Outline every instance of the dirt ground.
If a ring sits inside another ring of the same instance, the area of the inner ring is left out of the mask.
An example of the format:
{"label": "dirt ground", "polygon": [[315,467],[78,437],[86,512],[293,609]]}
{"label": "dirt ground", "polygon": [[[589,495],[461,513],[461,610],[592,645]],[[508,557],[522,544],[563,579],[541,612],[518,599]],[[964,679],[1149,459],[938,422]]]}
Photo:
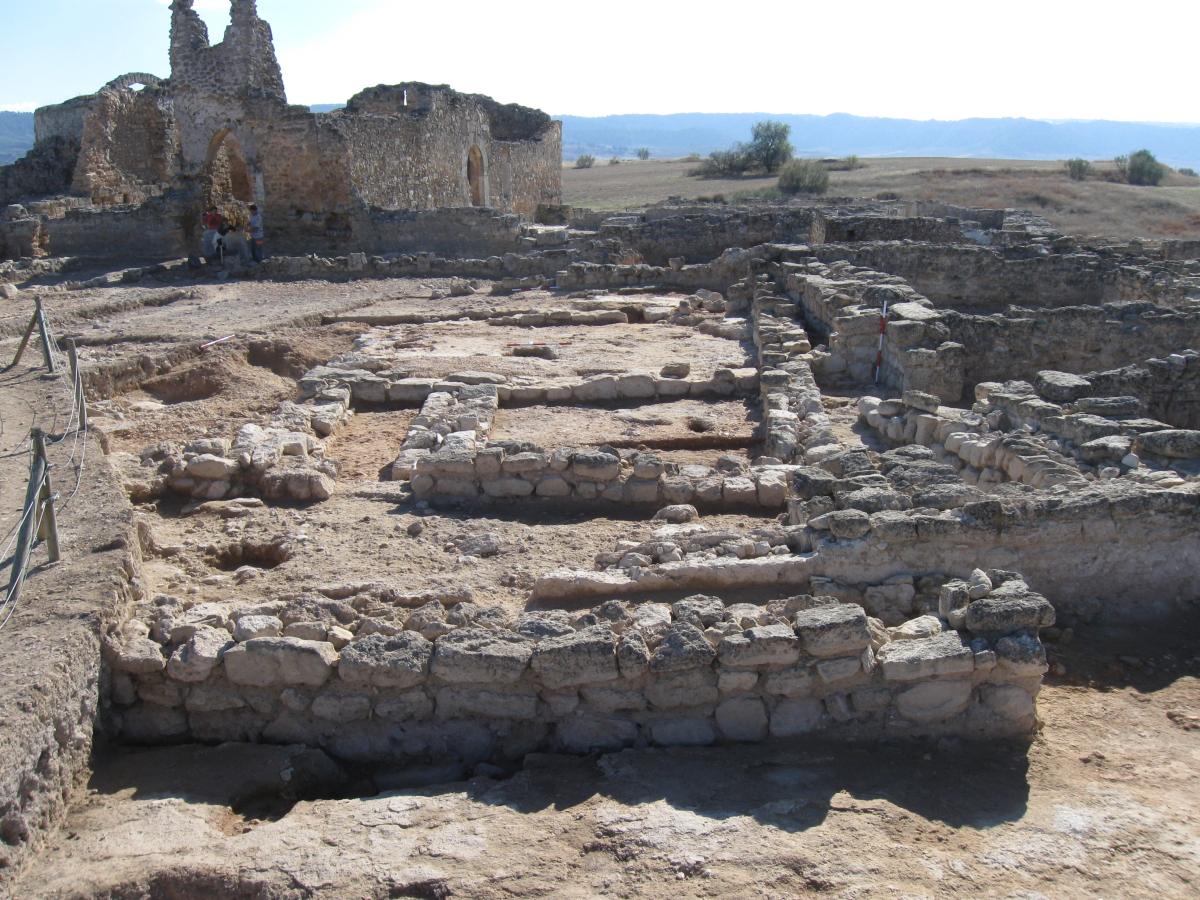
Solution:
{"label": "dirt ground", "polygon": [[[104,760],[60,837],[17,886],[17,894],[44,896],[441,897],[774,897],[1193,897],[1200,879],[1200,716],[1200,658],[1195,651],[1199,623],[1193,618],[1162,627],[1086,632],[1054,654],[1068,674],[1047,684],[1038,705],[1045,727],[1031,746],[965,746],[949,740],[931,746],[835,747],[805,744],[684,750],[633,750],[591,758],[534,756],[509,780],[477,775],[468,781],[377,793],[360,775],[327,787],[329,799],[270,800],[282,764],[277,749],[236,747],[122,751]],[[437,779],[433,770],[410,777]]]}
{"label": "dirt ground", "polygon": [[[1061,162],[936,158],[862,158],[863,169],[830,173],[830,197],[879,197],[931,200],[976,207],[1030,209],[1071,235],[1103,235],[1123,240],[1131,238],[1200,238],[1200,180],[1171,174],[1160,187],[1137,187],[1095,179],[1071,182]],[[697,164],[678,160],[628,161],[619,166],[599,166],[584,170],[563,168],[564,203],[603,211],[640,207],[676,196],[694,198],[721,195],[731,202],[738,194],[774,188],[776,178],[700,179],[686,176]],[[1112,166],[1101,162],[1097,167],[1101,171]]]}

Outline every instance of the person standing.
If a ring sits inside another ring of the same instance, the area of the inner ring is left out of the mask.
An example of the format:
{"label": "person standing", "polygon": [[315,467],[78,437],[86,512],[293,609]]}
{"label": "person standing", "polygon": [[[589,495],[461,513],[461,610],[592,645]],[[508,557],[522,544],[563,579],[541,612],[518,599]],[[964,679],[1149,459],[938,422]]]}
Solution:
{"label": "person standing", "polygon": [[202,222],[204,229],[202,237],[202,252],[207,259],[212,260],[219,255],[220,233],[225,223],[224,219],[215,206],[210,206],[202,218]]}
{"label": "person standing", "polygon": [[249,208],[251,214],[248,227],[250,248],[252,258],[257,264],[264,261],[264,240],[265,234],[262,214],[257,205],[252,204]]}

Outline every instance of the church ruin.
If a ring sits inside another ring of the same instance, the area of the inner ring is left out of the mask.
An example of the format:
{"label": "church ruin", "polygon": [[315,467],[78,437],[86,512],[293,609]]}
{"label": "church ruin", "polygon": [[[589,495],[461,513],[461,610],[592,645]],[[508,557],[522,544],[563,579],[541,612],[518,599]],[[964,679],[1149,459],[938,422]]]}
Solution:
{"label": "church ruin", "polygon": [[265,210],[274,247],[308,251],[341,247],[380,252],[403,248],[412,218],[396,212],[475,207],[531,219],[540,204],[557,204],[561,196],[561,125],[541,111],[417,82],[370,88],[349,99],[346,108],[322,115],[288,103],[269,25],[258,16],[255,0],[233,0],[224,40],[214,45],[191,0],[176,0],[171,4],[170,79],[135,72],[115,79],[95,94],[36,111],[36,147],[24,160],[0,170],[0,204],[22,204],[25,215],[10,210],[0,234],[0,256],[97,255],[102,251],[167,256],[196,251],[201,210],[215,204],[229,219],[245,221],[247,205],[255,201]]}

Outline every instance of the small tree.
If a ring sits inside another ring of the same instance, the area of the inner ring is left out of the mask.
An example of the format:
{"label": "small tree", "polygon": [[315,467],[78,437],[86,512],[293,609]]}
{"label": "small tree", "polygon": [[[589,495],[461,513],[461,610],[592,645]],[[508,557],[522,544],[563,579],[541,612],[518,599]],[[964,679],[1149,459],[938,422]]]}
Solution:
{"label": "small tree", "polygon": [[785,195],[808,194],[823,194],[828,190],[829,177],[828,172],[819,160],[805,159],[796,159],[788,162],[781,168],[778,184],[779,191]]}
{"label": "small tree", "polygon": [[1194,178],[1198,177],[1195,169],[1188,167],[1184,167],[1177,170],[1180,175]]}
{"label": "small tree", "polygon": [[1065,166],[1070,179],[1077,181],[1085,180],[1091,172],[1092,167],[1089,161],[1081,158],[1074,158],[1066,161]]}
{"label": "small tree", "polygon": [[582,154],[575,161],[574,167],[577,169],[589,169],[593,167],[595,163],[595,157],[590,154]]}
{"label": "small tree", "polygon": [[748,169],[758,168],[769,174],[778,171],[782,165],[792,158],[793,148],[789,140],[790,126],[785,123],[767,120],[753,125],[751,144],[745,149],[748,160]]}
{"label": "small tree", "polygon": [[1130,185],[1158,186],[1166,173],[1166,167],[1159,162],[1149,150],[1143,149],[1130,154],[1126,165],[1125,174]]}
{"label": "small tree", "polygon": [[636,155],[638,159],[644,161],[649,159],[651,154],[648,148],[643,147],[636,150]]}

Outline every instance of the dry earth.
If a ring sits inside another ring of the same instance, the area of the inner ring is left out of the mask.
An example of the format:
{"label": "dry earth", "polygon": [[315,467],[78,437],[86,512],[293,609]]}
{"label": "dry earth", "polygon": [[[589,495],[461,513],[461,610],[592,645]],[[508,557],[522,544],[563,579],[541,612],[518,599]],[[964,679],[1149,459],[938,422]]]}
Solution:
{"label": "dry earth", "polygon": [[[1195,238],[1200,236],[1200,179],[1172,175],[1158,188],[1135,187],[1094,179],[1081,182],[1070,181],[1060,162],[934,158],[863,158],[864,169],[830,174],[829,196],[889,196],[901,199],[936,200],[959,205],[994,208],[1029,208],[1067,233],[1079,235],[1101,235],[1116,238]],[[600,164],[587,171],[566,167],[563,172],[564,202],[577,207],[612,210],[643,206],[675,196],[693,198],[721,195],[730,200],[739,194],[773,188],[776,178],[700,179],[686,175],[696,164],[675,160],[626,161],[616,166]]]}

